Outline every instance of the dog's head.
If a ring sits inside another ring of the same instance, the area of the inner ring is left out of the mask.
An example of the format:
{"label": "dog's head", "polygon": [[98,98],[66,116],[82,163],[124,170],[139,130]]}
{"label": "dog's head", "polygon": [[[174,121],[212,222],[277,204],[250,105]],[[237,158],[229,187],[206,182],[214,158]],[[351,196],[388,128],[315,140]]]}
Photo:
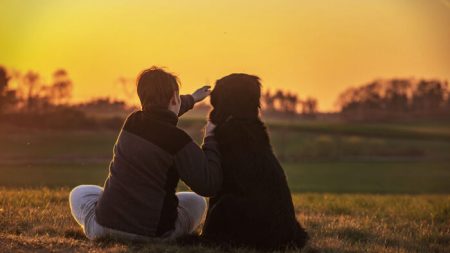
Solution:
{"label": "dog's head", "polygon": [[261,90],[261,85],[259,77],[252,75],[236,73],[224,77],[216,81],[216,84],[211,94],[211,104],[213,108],[209,117],[212,122],[217,125],[222,123],[231,118],[246,119],[254,119],[258,118],[259,114]]}

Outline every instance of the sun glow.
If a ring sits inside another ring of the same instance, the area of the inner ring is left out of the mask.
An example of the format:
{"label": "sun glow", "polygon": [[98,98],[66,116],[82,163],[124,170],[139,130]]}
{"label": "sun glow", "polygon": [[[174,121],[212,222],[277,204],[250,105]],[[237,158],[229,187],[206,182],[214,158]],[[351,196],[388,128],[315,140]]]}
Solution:
{"label": "sun glow", "polygon": [[199,85],[212,82],[224,75],[234,72],[246,72],[261,76],[265,87],[272,89],[281,88],[297,92],[301,97],[312,96],[318,98],[320,110],[334,110],[333,105],[339,93],[349,86],[362,84],[377,78],[404,77],[417,77],[450,79],[450,11],[448,1],[412,0],[356,0],[334,1],[330,0],[312,1],[208,1],[204,0],[186,1],[58,1],[45,0],[15,1],[1,0],[0,5],[0,64],[23,71],[32,69],[49,78],[54,70],[65,67],[74,82],[74,100],[78,101],[94,97],[109,96],[123,98],[123,93],[118,82],[119,77],[134,78],[144,68],[154,65],[165,66],[180,76],[183,92],[189,92]]}

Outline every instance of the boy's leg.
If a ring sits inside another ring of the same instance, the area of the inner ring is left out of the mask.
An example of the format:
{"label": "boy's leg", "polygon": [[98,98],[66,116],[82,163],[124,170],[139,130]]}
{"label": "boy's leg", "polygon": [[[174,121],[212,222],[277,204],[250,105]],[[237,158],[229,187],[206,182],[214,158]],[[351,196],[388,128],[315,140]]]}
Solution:
{"label": "boy's leg", "polygon": [[81,185],[74,188],[71,192],[69,198],[71,212],[76,221],[82,227],[85,234],[88,239],[93,240],[100,238],[106,237],[123,240],[138,241],[149,241],[151,238],[112,229],[104,227],[97,223],[95,219],[95,209],[97,201],[103,192],[103,188],[95,185]]}
{"label": "boy's leg", "polygon": [[175,223],[175,230],[165,239],[173,240],[178,238],[184,235],[190,234],[196,230],[200,224],[205,213],[207,208],[206,199],[197,194],[192,192],[177,192],[176,195],[179,201],[178,206],[178,215],[177,219]]}
{"label": "boy's leg", "polygon": [[74,188],[70,193],[69,200],[71,212],[73,216],[77,222],[82,227],[85,234],[88,238],[92,240],[97,238],[103,236],[105,232],[103,227],[98,224],[95,220],[95,210],[96,204],[99,198],[103,192],[103,188],[95,185],[81,185]]}

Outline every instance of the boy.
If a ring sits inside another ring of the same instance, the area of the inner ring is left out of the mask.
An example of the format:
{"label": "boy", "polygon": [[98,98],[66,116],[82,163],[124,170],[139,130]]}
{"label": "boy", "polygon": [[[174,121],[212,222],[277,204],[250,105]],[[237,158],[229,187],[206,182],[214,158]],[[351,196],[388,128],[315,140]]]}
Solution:
{"label": "boy", "polygon": [[[143,110],[132,113],[126,120],[115,144],[108,177],[103,187],[88,185],[78,186],[72,190],[69,197],[71,212],[75,219],[82,227],[86,236],[91,240],[106,237],[144,241],[155,237],[167,240],[172,240],[193,232],[199,225],[206,210],[206,200],[201,196],[212,196],[220,189],[222,182],[222,174],[217,144],[212,134],[214,125],[208,123],[201,150],[184,131],[176,127],[178,117],[193,107],[194,103],[202,100],[211,93],[208,86],[199,89],[191,95],[179,96],[179,82],[177,77],[157,67],[153,67],[142,72],[137,81],[137,91]],[[185,192],[175,193],[179,179],[183,180],[194,192]]]}

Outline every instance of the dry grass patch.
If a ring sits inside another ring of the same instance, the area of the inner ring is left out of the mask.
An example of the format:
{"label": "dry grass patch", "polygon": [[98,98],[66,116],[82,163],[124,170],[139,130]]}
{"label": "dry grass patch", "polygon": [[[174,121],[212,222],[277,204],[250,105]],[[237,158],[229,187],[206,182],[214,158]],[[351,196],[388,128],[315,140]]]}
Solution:
{"label": "dry grass patch", "polygon": [[[294,200],[299,218],[310,233],[312,239],[305,252],[450,252],[450,195],[383,195],[295,194]],[[201,246],[183,247],[163,243],[137,244],[110,241],[90,242],[85,239],[82,232],[70,215],[68,203],[68,189],[50,189],[46,188],[28,189],[0,188],[0,251],[9,252],[173,252],[220,252],[220,250]],[[246,249],[237,249],[233,252],[254,252]]]}

